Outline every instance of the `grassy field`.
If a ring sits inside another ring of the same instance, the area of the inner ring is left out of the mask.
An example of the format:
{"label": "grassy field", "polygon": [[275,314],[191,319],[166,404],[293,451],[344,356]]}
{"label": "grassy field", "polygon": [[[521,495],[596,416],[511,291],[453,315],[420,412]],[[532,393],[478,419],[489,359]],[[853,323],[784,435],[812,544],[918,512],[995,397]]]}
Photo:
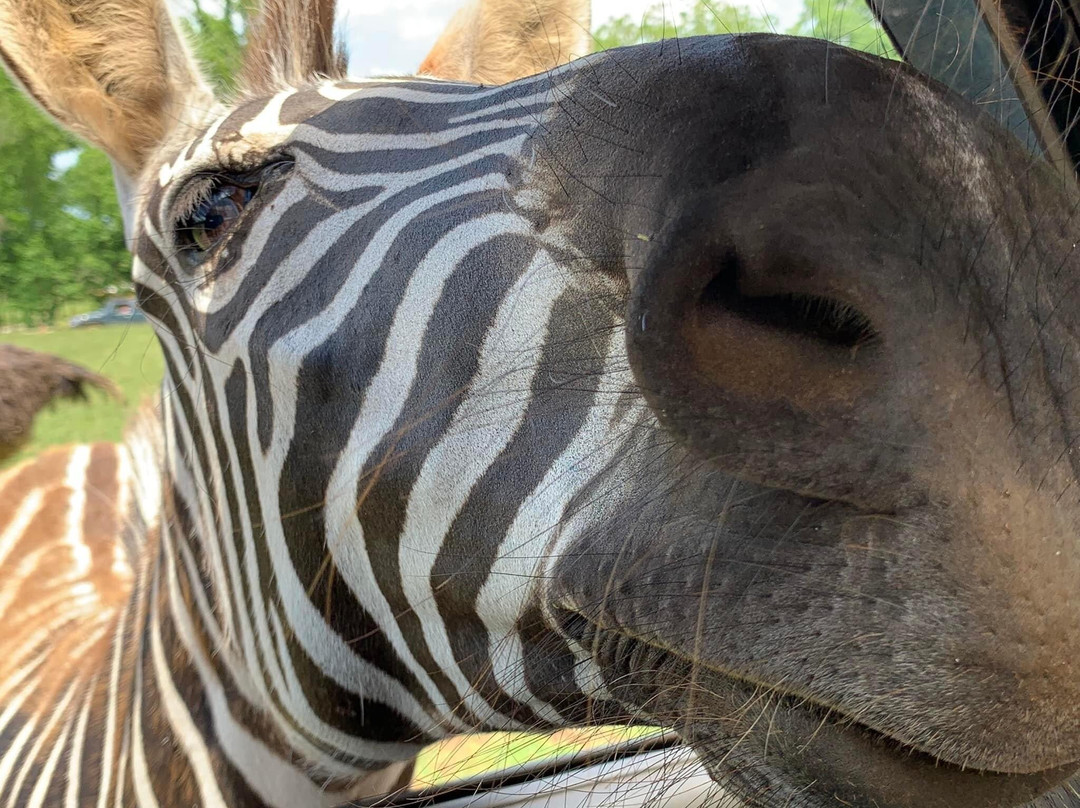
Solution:
{"label": "grassy field", "polygon": [[86,441],[118,441],[129,418],[142,401],[157,392],[163,373],[163,362],[159,347],[148,324],[78,329],[60,328],[48,331],[0,334],[0,341],[59,356],[78,363],[113,380],[124,394],[125,402],[119,403],[95,391],[90,393],[90,403],[59,401],[39,416],[35,423],[33,440],[21,453],[9,460],[9,464],[31,456],[47,446]]}
{"label": "grassy field", "polygon": [[[10,464],[52,445],[84,441],[118,441],[122,436],[125,423],[141,401],[157,392],[164,368],[160,350],[148,325],[77,329],[59,328],[51,331],[0,334],[0,340],[70,359],[115,381],[127,400],[121,404],[93,391],[89,403],[61,401],[46,411],[36,420],[33,441]],[[455,738],[425,750],[418,762],[415,781],[416,787],[431,787],[456,779],[514,768],[534,761],[553,758],[641,736],[652,731],[641,728],[604,728],[590,731],[570,730],[548,735],[498,733]]]}

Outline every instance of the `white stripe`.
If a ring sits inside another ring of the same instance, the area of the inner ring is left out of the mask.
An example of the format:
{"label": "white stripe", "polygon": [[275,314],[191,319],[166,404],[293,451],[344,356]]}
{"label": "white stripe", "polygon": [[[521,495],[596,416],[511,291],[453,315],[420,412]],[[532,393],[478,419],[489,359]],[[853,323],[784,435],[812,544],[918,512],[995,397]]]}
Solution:
{"label": "white stripe", "polygon": [[[402,756],[401,752],[392,753],[388,759],[386,751],[379,745],[366,742],[345,734],[319,719],[310,706],[303,692],[292,692],[292,698],[284,701],[289,714],[308,733],[345,754],[351,754],[367,760],[400,760]],[[264,650],[264,657],[271,676],[274,691],[283,699],[289,691],[285,688],[280,667],[291,663],[276,660],[266,624],[266,612],[256,566],[256,550],[253,537],[249,534],[244,537],[248,545],[244,553],[251,578],[255,583],[247,590],[252,602],[252,608],[242,612],[244,616],[253,615],[263,629],[258,634]],[[268,710],[283,733],[295,741],[300,752],[311,749],[310,745],[297,736],[296,730],[281,715],[268,698],[260,704]],[[219,632],[215,632],[222,644],[217,650],[231,672],[240,675],[240,664],[230,652],[230,646]],[[180,463],[174,476],[174,483],[179,491],[189,491],[192,486]],[[320,754],[320,758],[328,766],[333,767],[333,763]],[[167,414],[167,424],[171,425],[176,421]],[[248,670],[258,671],[258,665],[256,661]],[[186,429],[186,424],[181,421],[181,429]]]}
{"label": "white stripe", "polygon": [[34,488],[21,502],[8,526],[0,535],[0,565],[2,565],[7,557],[22,537],[31,522],[41,508],[44,497],[44,490],[40,488]]}
{"label": "white stripe", "polygon": [[[160,808],[152,784],[152,779],[146,762],[142,724],[143,664],[141,659],[136,662],[135,697],[132,705],[130,750],[132,769],[132,784],[137,805],[141,808]],[[114,807],[120,808],[124,790],[122,779],[118,777]]]}
{"label": "white stripe", "polygon": [[87,445],[79,445],[72,450],[65,474],[65,484],[72,492],[68,502],[65,524],[64,542],[70,547],[75,566],[74,576],[84,578],[90,571],[92,560],[91,550],[84,540],[82,523],[87,499],[86,488],[87,471],[91,456],[91,447]]}
{"label": "white stripe", "polygon": [[[510,98],[502,103],[491,105],[483,105],[479,108],[470,111],[447,119],[447,123],[451,125],[466,123],[477,118],[494,116],[505,111],[523,113],[526,107],[535,107],[545,105],[553,105],[553,101],[561,98],[560,91],[565,92],[564,88],[546,86],[538,92],[530,95]],[[532,110],[527,117],[519,118],[519,120],[530,120],[537,124],[541,117],[536,110]]]}
{"label": "white stripe", "polygon": [[[240,538],[246,546],[245,555],[253,555],[256,551],[251,536],[251,520],[246,505],[245,491],[240,470],[242,466],[226,421],[222,430],[227,453],[220,457],[216,446],[207,446],[212,459],[212,475],[216,494],[212,504],[221,514],[220,535],[214,534],[209,542],[222,560],[224,580],[214,588],[213,601],[217,606],[224,600],[236,604],[232,621],[226,625],[218,647],[235,678],[244,677],[244,685],[257,690],[263,702],[270,701],[270,691],[261,675],[254,679],[249,673],[258,675],[261,666],[257,655],[251,610],[247,608],[251,590],[260,586],[260,581],[245,581],[237,553],[236,539]],[[228,419],[229,404],[225,396],[226,382],[232,371],[231,363],[212,361],[208,364],[208,388],[204,395],[216,398],[216,410]],[[234,525],[232,509],[227,507],[228,499],[226,485],[230,477],[238,507],[240,523]],[[212,434],[209,419],[202,416],[202,429],[205,440],[212,441]],[[267,660],[268,666],[273,669],[273,660]],[[201,416],[206,408],[199,408]]]}
{"label": "white stripe", "polygon": [[[177,567],[170,557],[167,566],[170,611],[180,638],[198,673],[202,695],[210,711],[218,750],[228,758],[256,795],[265,803],[276,808],[294,808],[298,806],[335,805],[344,800],[343,795],[323,792],[298,770],[273,753],[235,720],[229,708],[225,692],[211,665],[202,653],[177,580]],[[203,807],[225,804],[213,781],[212,768],[203,773],[203,766],[209,767],[209,759],[199,733],[197,744],[185,745],[203,796]],[[166,677],[167,684],[162,691],[167,713],[173,714],[168,705],[181,701],[173,686],[161,644],[159,621],[155,618],[151,639],[151,651],[158,678]],[[189,730],[198,733],[181,702],[176,714],[182,725],[181,743]],[[178,725],[169,718],[175,730]]]}
{"label": "white stripe", "polygon": [[199,790],[202,808],[226,808],[226,803],[218,787],[212,764],[202,731],[196,726],[173,682],[169,663],[165,659],[161,641],[157,585],[156,580],[152,594],[153,608],[151,619],[151,656],[155,677],[155,682],[160,698],[158,702],[170,727],[173,740],[177,742],[187,759]]}
{"label": "white stripe", "polygon": [[43,767],[37,782],[34,787],[24,808],[42,808],[49,787],[52,783],[53,776],[65,747],[71,728],[71,723],[69,722],[55,741],[52,750]]}
{"label": "white stripe", "polygon": [[102,756],[102,780],[96,808],[106,808],[107,795],[110,789],[113,772],[113,760],[116,744],[119,681],[124,648],[124,638],[129,611],[133,608],[133,597],[119,613],[113,633],[112,648],[113,649],[107,691],[108,695],[104,728],[104,738]]}
{"label": "white stripe", "polygon": [[132,471],[131,456],[124,446],[116,446],[115,451],[117,462],[116,479],[117,497],[113,506],[117,515],[117,524],[118,532],[113,545],[113,558],[110,570],[113,575],[122,578],[130,578],[133,574],[133,570],[123,543],[120,539],[120,534],[131,517]]}
{"label": "white stripe", "polygon": [[423,628],[425,639],[438,667],[466,694],[465,702],[471,711],[491,726],[526,728],[522,724],[498,713],[472,690],[452,651],[448,630],[439,613],[431,586],[431,571],[450,527],[477,482],[511,440],[522,421],[530,401],[530,389],[546,339],[549,319],[566,279],[559,273],[544,273],[552,258],[540,252],[503,301],[482,346],[477,373],[447,432],[428,455],[409,496],[405,521],[399,543],[399,563],[404,591]]}
{"label": "white stripe", "polygon": [[[625,451],[624,429],[611,422],[611,413],[620,403],[620,393],[632,388],[633,382],[626,357],[622,330],[613,328],[604,349],[604,369],[597,377],[597,390],[582,426],[536,487],[523,502],[499,547],[490,573],[477,599],[477,612],[489,631],[491,659],[499,661],[492,668],[497,680],[509,693],[527,692],[522,659],[503,647],[520,647],[516,625],[517,619],[539,587],[548,547],[571,500],[598,473]],[[529,696],[527,703],[548,720],[559,721],[558,715],[549,705]],[[633,412],[644,411],[643,404],[631,406]]]}
{"label": "white stripe", "polygon": [[[179,417],[172,396],[163,398],[163,415],[166,427],[167,455],[172,459],[166,473],[173,491],[182,498],[194,525],[210,577],[221,635],[228,641],[234,634],[233,628],[235,617],[232,599],[229,595],[234,589],[226,572],[221,541],[217,538],[218,530],[215,514],[226,509],[218,509],[216,503],[226,501],[221,490],[221,466],[212,446],[204,442],[204,447],[208,454],[206,460],[214,479],[209,481],[202,478],[202,468],[194,454],[196,447],[191,427],[180,412]],[[206,388],[197,364],[194,373],[200,374],[194,390],[187,390],[193,403],[200,400]],[[206,408],[195,406],[203,436],[211,436]],[[178,428],[191,456],[182,455],[178,438],[174,431]],[[182,352],[181,348],[173,345],[171,340],[160,340],[168,352]],[[222,531],[228,526],[227,517],[223,516]],[[184,380],[174,380],[177,385],[183,384]],[[211,485],[214,493],[211,500]]]}
{"label": "white stripe", "polygon": [[[528,139],[528,134],[510,130],[503,139],[494,139],[482,146],[450,159],[417,169],[406,166],[403,170],[356,174],[336,171],[318,163],[302,152],[297,155],[297,163],[304,173],[309,194],[313,186],[336,193],[371,188],[382,188],[378,195],[343,212],[348,215],[347,224],[354,224],[365,215],[396,195],[441,176],[458,173],[493,156],[508,156],[520,154]],[[499,188],[506,187],[505,175],[491,174]],[[434,193],[425,207],[437,204]],[[319,250],[325,251],[325,244]]]}
{"label": "white stripe", "polygon": [[[41,665],[51,657],[51,649],[47,647],[40,650],[37,655],[30,659],[21,660],[17,670],[8,678],[0,682],[0,704],[11,705],[7,698],[8,694],[37,672]],[[0,730],[1,732],[6,722],[0,715]],[[5,715],[10,707],[5,707]],[[33,687],[32,683],[29,687]]]}
{"label": "white stripe", "polygon": [[[252,672],[242,667],[231,648],[221,645],[215,645],[217,652],[215,657],[220,664],[224,664],[241,696],[254,705],[259,705],[273,721],[286,740],[298,753],[328,776],[338,778],[356,778],[369,770],[349,765],[317,747],[297,731],[268,697],[264,698],[252,682]],[[333,748],[339,757],[347,750],[351,738],[338,730],[321,722],[309,708],[306,699],[301,694],[300,701],[309,710],[305,715],[306,722],[319,727],[318,737]],[[199,615],[213,643],[220,643],[221,638],[216,632],[209,603],[201,586],[193,585],[189,588],[194,595]],[[185,543],[178,547],[189,580],[196,583],[199,579],[197,562]],[[276,694],[288,690],[285,676],[276,664],[276,658],[267,661],[272,667]],[[170,557],[175,558],[175,554],[170,548]]]}
{"label": "white stripe", "polygon": [[[65,799],[64,808],[79,808],[79,798],[82,787],[82,774],[81,765],[83,760],[87,726],[91,709],[94,699],[98,679],[94,677],[87,690],[86,702],[81,712],[72,744],[68,762],[67,786],[65,792]],[[103,760],[103,766],[109,766],[110,762]]]}
{"label": "white stripe", "polygon": [[[0,794],[4,793],[4,787],[13,770],[21,751],[33,733],[36,726],[36,721],[34,717],[28,716],[25,724],[8,745],[0,758]],[[31,683],[8,703],[0,717],[0,733],[4,730],[15,715],[34,688],[34,683]]]}
{"label": "white stripe", "polygon": [[[496,119],[433,131],[427,131],[408,134],[378,134],[366,132],[354,134],[344,134],[318,129],[312,126],[303,125],[297,130],[296,139],[331,153],[352,155],[371,152],[415,150],[422,151],[433,150],[464,138],[481,133],[523,129],[532,130],[540,123],[535,112],[520,117]],[[379,184],[374,179],[367,184]],[[470,152],[465,157],[472,156],[476,153]],[[361,175],[366,179],[372,175]]]}
{"label": "white stripe", "polygon": [[[321,92],[324,96],[333,100],[359,93],[363,99],[378,99],[397,100],[419,105],[472,105],[484,99],[503,94],[521,92],[521,86],[542,81],[550,83],[550,73],[516,82],[512,85],[502,85],[484,88],[462,82],[438,80],[432,81],[418,81],[413,76],[367,78],[350,83],[357,85],[350,88],[334,85],[334,91],[344,94],[336,98],[334,93]],[[439,92],[437,88],[446,85],[469,86],[473,92],[459,93]]]}
{"label": "white stripe", "polygon": [[52,548],[47,544],[43,546],[38,542],[35,550],[27,554],[15,567],[13,571],[9,570],[4,577],[5,587],[0,590],[0,620],[6,617],[7,610],[21,593],[21,586],[27,579],[31,579],[36,571],[39,564]]}
{"label": "white stripe", "polygon": [[[268,354],[275,413],[275,433],[268,454],[254,465],[267,546],[286,617],[301,647],[327,676],[345,689],[394,707],[426,733],[439,733],[438,723],[428,715],[401,684],[355,654],[352,648],[328,626],[320,611],[311,602],[295,570],[286,543],[278,505],[281,470],[292,443],[295,420],[297,380],[300,366],[311,348],[322,343],[351,311],[402,229],[432,204],[505,184],[505,177],[493,175],[476,178],[416,201],[398,211],[376,233],[330,305],[318,317],[277,341]],[[251,591],[253,614],[266,614],[261,594],[256,587]],[[253,448],[260,444],[254,419],[249,419],[249,441]],[[259,314],[250,311],[240,332],[257,320]],[[295,705],[283,705],[294,719],[299,717]],[[248,395],[255,400],[254,382],[249,375]]]}
{"label": "white stripe", "polygon": [[[143,423],[141,428],[128,435],[125,440],[122,453],[130,459],[132,485],[130,491],[134,498],[135,506],[148,534],[152,532],[160,517],[162,497],[162,469],[160,463],[159,450],[154,439],[144,434],[145,430],[151,428]],[[161,425],[159,421],[155,421],[154,429],[160,429]]]}
{"label": "white stripe", "polygon": [[51,737],[55,728],[65,719],[67,708],[71,701],[80,682],[76,681],[70,685],[58,704],[50,705],[51,716],[41,727],[36,739],[28,751],[22,767],[11,786],[7,808],[15,808],[19,794],[34,764],[38,762],[43,747],[49,740],[55,740]]}
{"label": "white stripe", "polygon": [[[377,464],[382,459],[370,455],[401,415],[417,375],[419,354],[428,326],[446,281],[457,270],[459,263],[475,249],[499,234],[527,233],[529,226],[523,218],[507,213],[497,213],[458,226],[430,250],[411,275],[410,282],[395,313],[380,366],[367,389],[348,442],[328,485],[326,500],[326,533],[328,545],[338,571],[358,600],[378,624],[381,631],[439,709],[450,715],[452,706],[446,702],[429,675],[416,660],[375,577],[368,557],[382,548],[368,546],[357,514],[356,496],[357,482],[366,466]],[[455,727],[464,732],[469,727],[455,718]]]}

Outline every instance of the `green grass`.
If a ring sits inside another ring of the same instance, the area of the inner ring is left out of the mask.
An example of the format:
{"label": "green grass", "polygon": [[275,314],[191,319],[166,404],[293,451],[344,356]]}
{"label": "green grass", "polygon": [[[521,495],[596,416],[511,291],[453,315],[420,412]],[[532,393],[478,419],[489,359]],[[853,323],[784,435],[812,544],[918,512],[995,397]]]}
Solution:
{"label": "green grass", "polygon": [[144,324],[77,329],[61,328],[47,331],[0,334],[0,342],[13,344],[65,358],[108,377],[120,388],[126,400],[121,403],[95,391],[91,391],[89,402],[61,401],[46,409],[35,421],[33,439],[22,451],[7,462],[11,464],[36,454],[48,446],[87,441],[117,441],[121,439],[125,426],[139,404],[158,390],[163,372],[163,361],[160,350],[150,327]]}
{"label": "green grass", "polygon": [[[162,354],[149,326],[139,325],[79,329],[59,328],[51,331],[0,334],[0,340],[74,361],[115,381],[127,399],[121,404],[93,390],[89,402],[57,402],[36,419],[32,443],[8,462],[14,463],[38,453],[47,446],[79,442],[120,440],[129,418],[142,401],[157,392],[163,372]],[[490,772],[510,770],[530,762],[562,756],[637,738],[655,731],[648,728],[607,728],[588,730],[569,730],[549,735],[502,733],[458,737],[426,749],[417,761],[414,786],[428,787]]]}
{"label": "green grass", "polygon": [[447,784],[453,781],[498,772],[509,772],[526,764],[583,753],[654,735],[661,730],[651,727],[598,727],[587,729],[570,729],[548,734],[500,733],[459,736],[429,747],[418,757],[412,786],[419,788],[429,788]]}

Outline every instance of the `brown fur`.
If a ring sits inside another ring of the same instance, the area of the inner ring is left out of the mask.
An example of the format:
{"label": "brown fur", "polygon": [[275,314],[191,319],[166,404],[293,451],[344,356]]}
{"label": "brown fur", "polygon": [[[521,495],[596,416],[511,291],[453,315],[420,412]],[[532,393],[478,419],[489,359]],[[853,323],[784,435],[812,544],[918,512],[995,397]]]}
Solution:
{"label": "brown fur", "polygon": [[[101,443],[90,446],[53,448],[0,478],[0,531],[15,529],[0,566],[0,588],[8,597],[0,606],[5,624],[5,654],[0,656],[0,682],[5,684],[42,653],[46,656],[27,706],[33,712],[45,716],[68,686],[86,687],[106,663],[115,619],[131,590],[134,576],[126,555],[117,552],[118,538],[126,527],[127,514],[119,510],[124,500],[121,491],[131,485],[130,468],[119,445]],[[68,468],[79,451],[86,457],[84,500],[79,504],[67,479]],[[21,530],[16,523],[33,495],[41,498]],[[73,543],[67,532],[73,515],[79,528]],[[0,685],[0,699],[11,696]],[[48,628],[47,641],[42,640],[42,628]]]}
{"label": "brown fur", "polygon": [[272,93],[281,89],[302,84],[317,76],[335,79],[345,78],[346,60],[343,50],[336,46],[334,35],[335,0],[264,0],[261,12],[253,25],[241,75],[241,86],[251,94]]}
{"label": "brown fur", "polygon": [[197,106],[210,95],[191,63],[163,0],[44,0],[30,4],[22,0],[0,0],[0,30],[7,32],[0,44],[0,59],[31,96],[64,125],[106,151],[128,177],[135,177],[170,129],[192,105]]}
{"label": "brown fur", "polygon": [[590,0],[474,0],[456,14],[420,67],[420,73],[447,79],[490,84],[501,84],[548,70],[591,52]]}
{"label": "brown fur", "polygon": [[0,344],[0,462],[16,452],[29,439],[35,415],[57,398],[85,398],[87,386],[96,388],[120,399],[120,392],[110,380],[63,359],[10,345]]}

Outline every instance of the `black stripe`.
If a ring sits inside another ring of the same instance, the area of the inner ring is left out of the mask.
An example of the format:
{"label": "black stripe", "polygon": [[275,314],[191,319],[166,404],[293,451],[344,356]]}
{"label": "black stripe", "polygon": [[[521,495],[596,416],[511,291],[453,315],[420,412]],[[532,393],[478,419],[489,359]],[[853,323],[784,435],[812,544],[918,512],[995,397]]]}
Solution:
{"label": "black stripe", "polygon": [[[177,804],[199,804],[197,785],[187,756],[175,749],[171,743],[161,743],[161,739],[173,739],[174,731],[161,705],[162,697],[152,658],[151,635],[153,621],[161,616],[152,606],[142,638],[141,655],[137,663],[142,671],[141,710],[132,712],[131,720],[141,722],[143,742],[142,749],[153,790],[160,802],[165,798],[175,799]],[[162,643],[173,679],[182,697],[186,696],[182,678],[182,669],[188,660],[182,646],[172,635],[162,619]],[[164,575],[164,564],[159,564],[149,599],[159,610],[168,611],[168,597],[163,588],[158,588],[160,577]],[[196,724],[207,736],[211,735],[211,723],[208,715],[199,710],[194,710],[184,697],[184,702]],[[129,762],[129,774],[134,777],[134,760]],[[133,750],[136,742],[133,736],[127,736]]]}
{"label": "black stripe", "polygon": [[591,702],[578,686],[575,678],[576,660],[565,640],[547,624],[538,606],[530,605],[523,613],[517,624],[517,630],[522,646],[524,678],[529,689],[556,709],[567,724],[597,724],[601,719],[597,712],[597,705]]}
{"label": "black stripe", "polygon": [[[524,419],[507,446],[476,483],[448,533],[431,574],[431,586],[443,621],[454,629],[449,638],[456,659],[476,688],[497,710],[535,727],[544,723],[530,709],[503,692],[491,674],[487,631],[476,611],[476,601],[497,556],[499,547],[524,500],[538,485],[581,428],[592,406],[606,357],[602,349],[613,321],[609,310],[582,306],[580,290],[574,289],[558,298],[551,316],[549,332],[534,377]],[[481,399],[485,392],[473,390],[469,395]]]}
{"label": "black stripe", "polygon": [[[319,717],[329,725],[353,736],[376,742],[428,744],[438,739],[427,735],[394,707],[340,688],[317,667],[300,645],[292,632],[287,632],[285,643],[306,699]],[[362,690],[365,683],[357,682],[356,686]],[[282,626],[289,625],[281,614]]]}
{"label": "black stripe", "polygon": [[399,565],[400,543],[408,501],[428,452],[444,434],[477,370],[480,350],[499,304],[530,263],[537,249],[531,239],[503,234],[475,249],[465,258],[447,282],[424,335],[417,363],[419,372],[396,424],[372,451],[371,460],[358,482],[358,499],[378,469],[378,481],[359,505],[358,514],[369,543],[369,555],[377,582],[396,616],[400,628],[419,663],[429,671],[446,699],[466,722],[476,723],[477,719],[460,702],[460,695],[436,663],[424,639],[421,621],[411,608],[403,590]]}
{"label": "black stripe", "polygon": [[[262,449],[267,450],[273,427],[272,399],[270,390],[268,357],[270,349],[280,338],[300,326],[318,317],[329,305],[336,293],[356,271],[357,256],[362,255],[379,229],[392,217],[407,205],[474,177],[492,173],[508,174],[513,166],[504,156],[495,155],[465,167],[403,189],[353,225],[320,256],[301,285],[285,299],[273,304],[261,317],[252,334],[249,351],[257,405],[258,430]],[[479,197],[472,195],[441,203],[436,210],[458,209],[455,222],[472,215]],[[479,196],[501,199],[502,193],[492,191]],[[362,335],[353,334],[357,341],[354,346],[363,344]],[[282,254],[272,263],[279,264],[287,255]],[[283,244],[283,254],[290,245]],[[394,261],[392,250],[389,258]]]}
{"label": "black stripe", "polygon": [[391,148],[372,151],[335,151],[298,141],[292,147],[294,151],[304,153],[320,167],[341,174],[362,178],[377,174],[403,174],[430,169],[442,164],[476,155],[481,149],[488,149],[501,144],[509,146],[511,141],[531,131],[534,127],[530,124],[522,124],[514,127],[479,131],[467,134],[434,147],[413,149],[401,148]]}
{"label": "black stripe", "polygon": [[[336,333],[308,355],[298,378],[299,397],[292,444],[282,471],[279,505],[281,513],[291,515],[282,524],[298,576],[317,606],[332,603],[326,619],[336,632],[351,643],[358,654],[403,683],[427,707],[432,706],[375,623],[338,575],[328,575],[323,563],[330,551],[327,541],[323,503],[334,468],[355,427],[366,392],[383,359],[393,317],[415,269],[429,250],[436,249],[446,230],[456,224],[461,202],[454,200],[429,209],[402,231],[359,301]],[[498,210],[498,199],[476,199],[469,206],[470,216]],[[440,676],[435,676],[444,697],[453,704],[459,694]],[[359,484],[362,490],[377,466],[362,471]],[[434,663],[421,657],[420,664],[436,672]],[[364,503],[359,509],[366,536],[369,527],[363,520]],[[371,533],[368,541],[378,541],[381,531]],[[390,602],[396,613],[406,607]],[[314,536],[323,536],[323,542],[312,541]]]}
{"label": "black stripe", "polygon": [[[478,95],[478,86],[428,83],[412,86],[408,83],[383,84],[360,86],[356,95],[340,101],[305,122],[305,126],[322,130],[332,135],[381,135],[406,136],[414,134],[427,134],[447,128],[447,121],[475,113],[482,113],[495,106],[516,98],[523,98],[536,93],[541,85],[537,83],[519,82],[507,86],[502,90],[486,97]],[[429,95],[440,94],[447,96],[447,102],[431,101],[418,102],[380,95],[385,92],[393,93],[400,89],[417,90]],[[513,116],[514,112],[505,112],[504,117]]]}
{"label": "black stripe", "polygon": [[[355,735],[359,726],[356,715],[384,715],[380,722],[383,732],[376,734],[381,741],[412,741],[423,735],[418,728],[396,713],[392,707],[363,699],[353,692],[345,690],[323,673],[298,643],[290,641],[288,647],[294,668],[305,673],[299,677],[313,709],[329,725]],[[435,711],[411,673],[399,660],[386,638],[377,631],[377,624],[355,600],[339,577],[323,569],[319,558],[315,575],[322,571],[318,585],[300,576],[315,605],[321,610],[328,596],[333,608],[326,616],[328,624],[348,642],[361,633],[368,635],[361,647],[352,649],[367,660],[369,652],[384,664],[387,674],[415,694],[425,709]],[[260,459],[251,456],[247,434],[248,412],[245,374],[242,364],[237,362],[226,384],[231,426],[235,437],[246,496],[246,505],[252,517],[260,589],[268,608],[279,608],[280,600],[273,578],[273,567],[262,536],[261,511],[257,495],[257,485],[251,465]],[[295,519],[305,521],[306,529],[313,530],[308,539],[290,547],[294,565],[297,554],[315,559],[318,555],[310,536],[324,534],[321,521],[307,522],[300,513],[290,518],[290,511],[283,509],[283,530],[288,541]],[[259,658],[265,669],[265,661],[260,649]],[[287,473],[281,482],[284,490],[288,477]],[[325,746],[309,736],[315,746]],[[280,706],[279,693],[273,696]],[[364,738],[376,739],[365,732]]]}

